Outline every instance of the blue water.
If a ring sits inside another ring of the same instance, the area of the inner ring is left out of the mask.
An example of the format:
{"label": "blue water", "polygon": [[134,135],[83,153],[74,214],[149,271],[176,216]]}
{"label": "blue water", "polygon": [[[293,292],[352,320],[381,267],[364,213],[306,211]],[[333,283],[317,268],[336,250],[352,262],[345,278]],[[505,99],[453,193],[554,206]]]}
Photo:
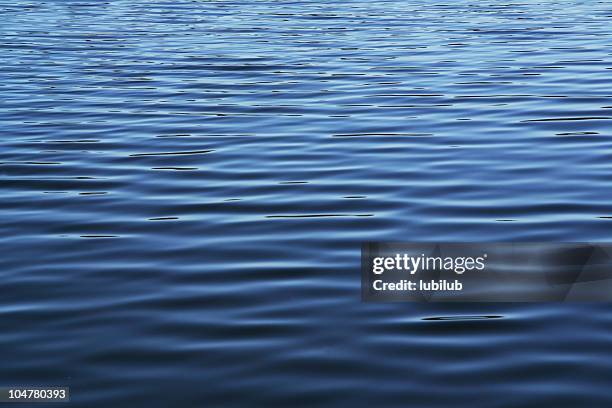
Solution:
{"label": "blue water", "polygon": [[1,385],[66,385],[72,387],[72,406],[92,407],[245,406],[492,407],[612,407],[612,316],[609,305],[456,305],[368,304],[360,303],[359,250],[361,241],[610,241],[612,223],[612,1],[546,0],[510,3],[499,0],[442,2],[409,0],[255,1],[14,0],[0,2],[0,329]]}

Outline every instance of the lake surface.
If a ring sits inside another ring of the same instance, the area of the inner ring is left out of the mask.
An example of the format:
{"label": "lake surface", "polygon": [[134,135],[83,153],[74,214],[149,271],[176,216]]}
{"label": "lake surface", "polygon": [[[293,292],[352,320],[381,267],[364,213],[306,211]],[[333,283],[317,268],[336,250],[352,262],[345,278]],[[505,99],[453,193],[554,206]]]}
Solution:
{"label": "lake surface", "polygon": [[610,304],[468,305],[366,304],[360,302],[359,251],[361,241],[610,241],[612,228],[612,1],[367,1],[71,1],[16,1],[0,3],[0,188],[0,348],[2,385],[70,385],[73,407],[255,406],[504,407],[510,406],[611,407],[612,316]]}

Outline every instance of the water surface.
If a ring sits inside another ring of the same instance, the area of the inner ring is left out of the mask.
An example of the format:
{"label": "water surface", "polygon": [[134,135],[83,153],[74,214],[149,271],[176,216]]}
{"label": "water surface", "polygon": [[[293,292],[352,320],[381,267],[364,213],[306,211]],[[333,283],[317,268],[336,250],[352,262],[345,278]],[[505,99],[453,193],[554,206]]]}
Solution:
{"label": "water surface", "polygon": [[0,186],[2,190],[0,230],[0,381],[4,384],[70,385],[74,406],[100,407],[237,406],[471,406],[612,406],[609,380],[612,373],[612,317],[609,305],[454,305],[362,304],[359,297],[359,249],[361,241],[607,241],[612,230],[612,30],[612,2],[574,0],[505,2],[388,0],[384,1],[132,1],[16,1],[0,3]]}

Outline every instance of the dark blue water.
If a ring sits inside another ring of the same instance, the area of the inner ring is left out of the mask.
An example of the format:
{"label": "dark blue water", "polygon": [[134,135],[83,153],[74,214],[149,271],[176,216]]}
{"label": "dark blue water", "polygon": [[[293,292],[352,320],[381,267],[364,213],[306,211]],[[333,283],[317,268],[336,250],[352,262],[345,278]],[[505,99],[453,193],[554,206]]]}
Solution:
{"label": "dark blue water", "polygon": [[609,305],[433,305],[360,303],[359,244],[363,241],[607,241],[612,233],[612,8],[611,1],[388,1],[132,1],[13,1],[0,3],[0,330],[1,384],[6,385],[71,385],[73,407],[254,406],[358,406],[403,407],[612,406],[612,316]]}

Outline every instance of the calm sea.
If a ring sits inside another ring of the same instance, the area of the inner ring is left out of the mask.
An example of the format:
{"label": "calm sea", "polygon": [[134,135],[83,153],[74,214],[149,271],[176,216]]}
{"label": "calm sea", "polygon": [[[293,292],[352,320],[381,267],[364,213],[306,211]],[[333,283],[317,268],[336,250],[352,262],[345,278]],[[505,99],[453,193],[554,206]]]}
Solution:
{"label": "calm sea", "polygon": [[0,384],[5,385],[60,385],[72,387],[72,405],[87,407],[286,407],[309,406],[342,407],[612,407],[612,317],[610,304],[469,305],[363,304],[359,298],[359,248],[362,241],[610,241],[612,229],[612,2],[571,0],[477,1],[357,0],[337,1],[207,0],[58,0],[0,2]]}

